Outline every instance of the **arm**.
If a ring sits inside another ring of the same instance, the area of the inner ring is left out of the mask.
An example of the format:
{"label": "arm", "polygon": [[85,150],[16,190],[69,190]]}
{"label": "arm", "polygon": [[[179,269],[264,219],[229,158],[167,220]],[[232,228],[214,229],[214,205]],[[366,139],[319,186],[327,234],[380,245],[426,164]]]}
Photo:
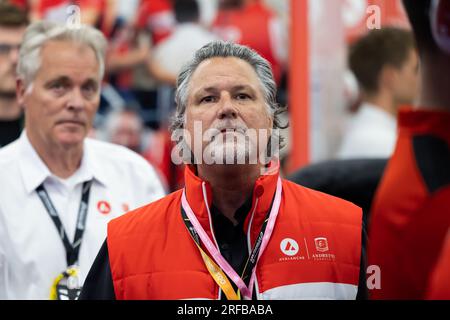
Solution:
{"label": "arm", "polygon": [[147,69],[151,75],[161,82],[174,86],[176,85],[176,82],[177,76],[172,74],[161,67],[155,59],[151,58],[147,61]]}
{"label": "arm", "polygon": [[125,69],[129,69],[137,66],[145,62],[149,53],[148,48],[139,47],[130,50],[130,51],[125,53],[115,52],[112,51],[108,53],[107,64],[108,72],[111,73],[119,72]]}
{"label": "arm", "polygon": [[79,298],[81,300],[116,300],[115,295],[109,261],[109,256],[108,252],[107,241],[105,240],[91,268],[83,286],[83,288]]}
{"label": "arm", "polygon": [[130,44],[135,43],[127,52],[121,52],[116,49],[118,48],[111,47],[107,55],[107,69],[109,73],[119,72],[125,69],[133,68],[146,63],[151,51],[151,45],[148,40],[149,36],[145,34],[141,34],[137,36],[136,41],[131,41]]}

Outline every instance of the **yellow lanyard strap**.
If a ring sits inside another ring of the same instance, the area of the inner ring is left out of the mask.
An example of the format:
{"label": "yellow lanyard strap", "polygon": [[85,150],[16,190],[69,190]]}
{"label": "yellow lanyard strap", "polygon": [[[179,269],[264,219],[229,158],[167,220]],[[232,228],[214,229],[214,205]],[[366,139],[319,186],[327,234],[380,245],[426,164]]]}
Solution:
{"label": "yellow lanyard strap", "polygon": [[197,243],[197,247],[198,247],[201,254],[206,267],[211,275],[215,281],[220,287],[225,294],[228,300],[241,300],[239,289],[236,293],[231,284],[227,276],[223,272],[221,268],[211,259]]}

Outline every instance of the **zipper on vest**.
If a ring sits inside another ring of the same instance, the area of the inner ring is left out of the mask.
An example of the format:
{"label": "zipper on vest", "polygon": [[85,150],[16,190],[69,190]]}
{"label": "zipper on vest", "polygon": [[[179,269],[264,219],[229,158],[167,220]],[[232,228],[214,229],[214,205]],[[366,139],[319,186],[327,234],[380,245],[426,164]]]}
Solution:
{"label": "zipper on vest", "polygon": [[[259,200],[259,198],[256,198],[255,205],[252,212],[248,227],[247,234],[247,241],[248,253],[250,256],[251,252],[251,240],[250,235],[251,227],[256,210]],[[256,297],[258,301],[259,299],[259,288],[256,273],[255,276],[255,280],[254,284],[256,292]],[[255,264],[255,268],[256,270],[256,266]]]}
{"label": "zipper on vest", "polygon": [[[206,188],[206,183],[204,182],[203,181],[202,186],[203,197],[207,210],[210,227],[211,232],[214,242],[216,246],[220,253],[220,247],[219,247],[215,237],[213,228],[212,223],[212,219],[208,202]],[[251,217],[249,223],[247,233],[247,243],[248,253],[250,256],[251,252],[251,244],[250,233],[251,227],[256,209],[260,198],[256,198],[255,203],[255,205],[252,211]],[[254,284],[256,292],[255,291],[257,300],[260,300],[258,280],[256,274],[255,275],[255,280]],[[221,300],[222,290],[219,285],[218,300]]]}
{"label": "zipper on vest", "polygon": [[[215,237],[213,228],[212,223],[212,219],[209,206],[208,203],[206,188],[206,183],[204,182],[202,182],[202,188],[203,196],[206,208],[207,208],[208,217],[210,226],[211,233],[215,244],[220,254],[220,248],[217,242]],[[218,300],[221,300],[222,290],[219,285]]]}

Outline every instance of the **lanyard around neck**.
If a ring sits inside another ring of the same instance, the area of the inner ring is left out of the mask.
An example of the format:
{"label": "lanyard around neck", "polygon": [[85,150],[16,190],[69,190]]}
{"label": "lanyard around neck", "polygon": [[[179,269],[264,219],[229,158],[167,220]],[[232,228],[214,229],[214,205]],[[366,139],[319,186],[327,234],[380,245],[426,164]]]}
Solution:
{"label": "lanyard around neck", "polygon": [[[182,196],[181,211],[184,223],[201,253],[206,266],[214,279],[224,292],[229,300],[234,299],[239,299],[241,294],[247,299],[251,299],[252,295],[255,278],[255,269],[257,262],[267,245],[272,233],[277,215],[280,207],[282,187],[281,179],[278,178],[276,191],[272,203],[271,207],[268,211],[264,222],[258,235],[257,239],[246,263],[242,276],[241,278],[224,258],[218,249],[213,243],[197,219],[187,201],[184,189]],[[238,288],[238,293],[235,292],[228,279],[223,273],[224,271]],[[214,260],[214,261],[204,252],[200,246],[200,239]],[[244,281],[250,277],[248,286]]]}
{"label": "lanyard around neck", "polygon": [[64,245],[66,252],[67,265],[70,266],[74,265],[78,260],[79,252],[85,228],[88,209],[89,197],[92,181],[92,180],[83,183],[82,188],[82,194],[78,214],[74,239],[73,244],[70,241],[60,219],[55,207],[42,183],[36,190],[37,193],[53,222]]}

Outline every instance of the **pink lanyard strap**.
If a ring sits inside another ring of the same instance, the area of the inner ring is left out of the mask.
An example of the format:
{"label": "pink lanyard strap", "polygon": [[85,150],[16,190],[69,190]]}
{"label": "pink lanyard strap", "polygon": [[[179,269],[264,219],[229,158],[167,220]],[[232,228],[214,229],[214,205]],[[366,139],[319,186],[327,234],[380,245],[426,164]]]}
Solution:
{"label": "pink lanyard strap", "polygon": [[[250,300],[252,296],[255,278],[255,273],[257,262],[253,268],[248,288],[241,278],[229,264],[221,254],[218,249],[213,243],[199,222],[192,210],[186,198],[185,191],[184,189],[183,192],[181,202],[183,208],[201,240],[212,257],[219,266],[237,286],[244,298]],[[267,246],[274,228],[275,223],[279,210],[281,202],[282,185],[281,178],[278,177],[276,192],[265,232],[263,237],[261,247],[256,261],[258,261]]]}

